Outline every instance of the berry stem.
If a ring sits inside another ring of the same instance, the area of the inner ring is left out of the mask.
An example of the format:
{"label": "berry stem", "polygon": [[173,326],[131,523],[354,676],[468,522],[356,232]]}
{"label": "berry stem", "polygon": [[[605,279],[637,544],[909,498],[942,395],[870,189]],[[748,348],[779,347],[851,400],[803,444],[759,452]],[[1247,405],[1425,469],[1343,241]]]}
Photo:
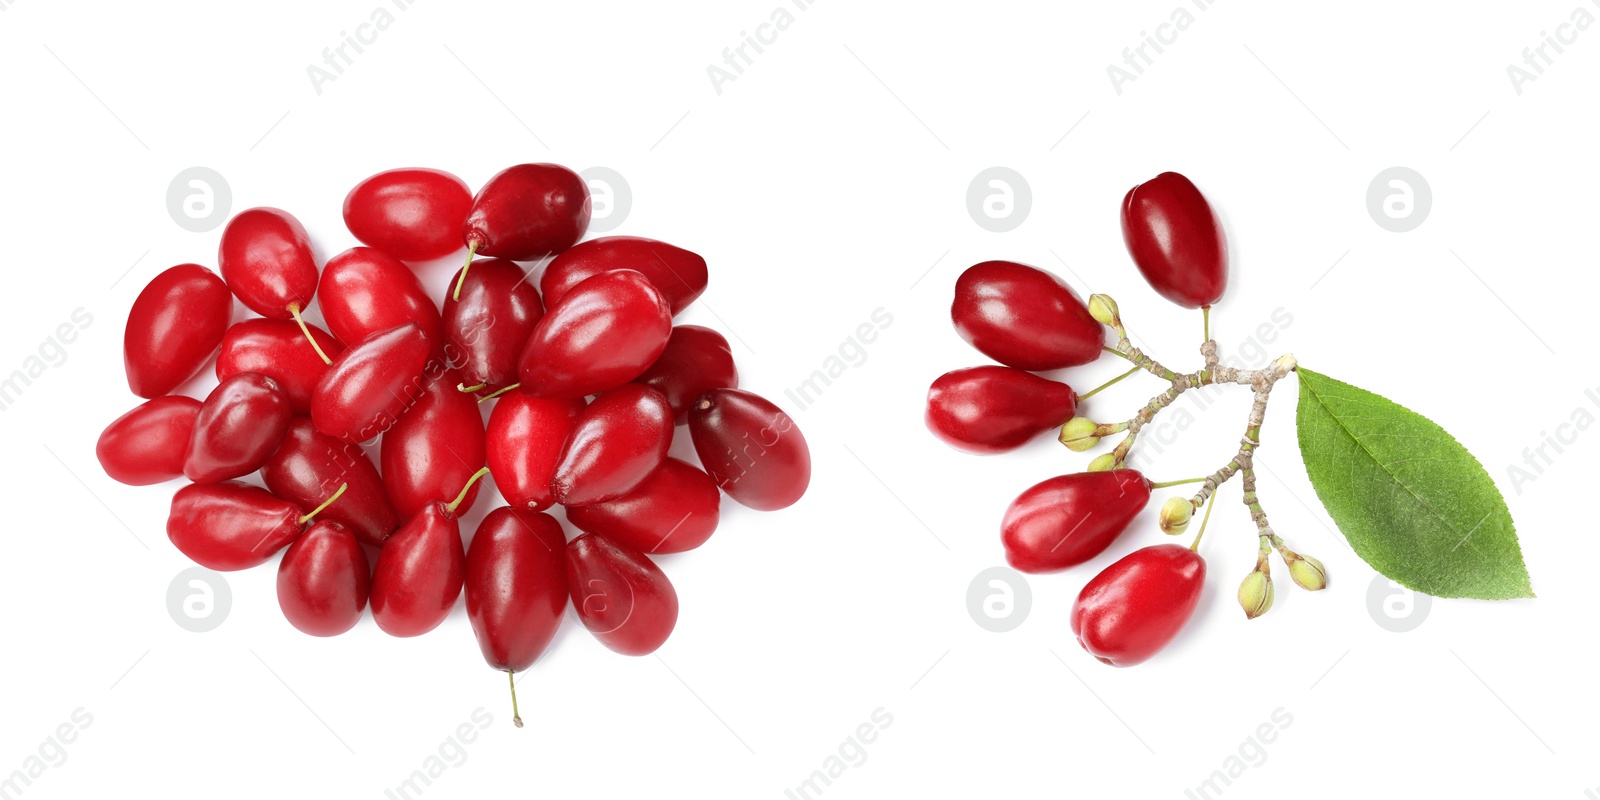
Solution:
{"label": "berry stem", "polygon": [[303,525],[310,521],[334,502],[348,489],[348,483],[343,483],[336,492],[321,504],[310,512],[302,516],[298,520],[299,524]]}
{"label": "berry stem", "polygon": [[1189,549],[1193,552],[1198,552],[1198,547],[1205,531],[1213,508],[1216,504],[1208,504],[1206,508],[1206,512],[1202,519],[1202,523],[1198,532]]}
{"label": "berry stem", "polygon": [[301,315],[299,303],[290,303],[287,307],[293,319],[298,325],[304,336],[325,364],[331,364],[331,360],[316,341]]}
{"label": "berry stem", "polygon": [[506,671],[508,675],[513,712],[513,722],[516,727],[521,728],[525,725],[520,716],[515,687],[515,673],[508,669]]}
{"label": "berry stem", "polygon": [[486,466],[481,468],[470,477],[454,500],[446,505],[446,509],[449,513],[453,514],[464,500],[475,483],[485,475],[489,473],[490,469]]}
{"label": "berry stem", "polygon": [[510,385],[503,387],[488,395],[479,398],[478,403],[482,403],[495,398],[520,387],[520,383],[515,383]]}
{"label": "berry stem", "polygon": [[1201,482],[1207,480],[1210,476],[1203,476],[1193,478],[1161,482],[1156,482],[1151,484],[1152,489],[1168,488],[1174,486]]}
{"label": "berry stem", "polygon": [[1141,366],[1135,365],[1125,372],[1101,385],[1084,394],[1078,396],[1078,401],[1080,402],[1119,382],[1140,370]]}
{"label": "berry stem", "polygon": [[459,301],[459,296],[466,277],[467,273],[471,266],[479,244],[478,240],[469,241],[469,251],[464,265],[460,272],[454,287],[451,300]]}
{"label": "berry stem", "polygon": [[462,383],[458,383],[457,388],[459,392],[466,393],[474,393],[486,388],[486,384],[480,383],[469,387]]}
{"label": "berry stem", "polygon": [[1203,315],[1204,341],[1210,341],[1211,338],[1209,334],[1209,315],[1210,305],[1205,305],[1201,307]]}

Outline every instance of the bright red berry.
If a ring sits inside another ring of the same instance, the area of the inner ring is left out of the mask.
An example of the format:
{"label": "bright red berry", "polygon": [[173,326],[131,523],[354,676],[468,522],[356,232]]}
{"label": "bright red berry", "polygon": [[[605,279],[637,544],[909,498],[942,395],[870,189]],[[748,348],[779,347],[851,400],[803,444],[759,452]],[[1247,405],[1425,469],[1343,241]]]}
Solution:
{"label": "bright red berry", "polygon": [[1204,559],[1185,546],[1170,543],[1151,546],[1135,551],[1107,567],[1081,590],[1070,613],[1070,628],[1084,649],[1103,663],[1120,667],[1131,666],[1149,659],[1173,640],[1192,615],[1202,593],[1206,569]]}
{"label": "bright red berry", "polygon": [[973,453],[994,454],[1019,448],[1044,431],[1059,427],[1075,414],[1077,394],[1067,385],[1012,368],[992,365],[957,370],[944,374],[934,381],[928,392],[925,421],[930,431],[952,446]]}
{"label": "bright red berry", "polygon": [[971,266],[958,278],[951,315],[958,334],[982,353],[1008,366],[1031,371],[1045,371],[1090,363],[1099,357],[1104,345],[1104,326],[1093,318],[1079,296],[1057,276],[1027,265],[1004,261],[988,261]]}
{"label": "bright red berry", "polygon": [[1149,284],[1162,296],[1179,305],[1191,308],[1208,306],[1220,299],[1225,289],[1228,269],[1226,236],[1219,221],[1206,199],[1189,179],[1177,172],[1166,172],[1131,189],[1124,199],[1121,216],[1124,239],[1130,255]]}
{"label": "bright red berry", "polygon": [[1100,472],[1082,472],[1054,477],[1032,486],[1016,498],[1007,510],[1002,523],[1002,539],[1008,563],[1022,572],[1037,573],[1056,571],[1088,561],[1102,552],[1122,533],[1149,501],[1151,489],[1150,482],[1136,469],[1119,469]]}

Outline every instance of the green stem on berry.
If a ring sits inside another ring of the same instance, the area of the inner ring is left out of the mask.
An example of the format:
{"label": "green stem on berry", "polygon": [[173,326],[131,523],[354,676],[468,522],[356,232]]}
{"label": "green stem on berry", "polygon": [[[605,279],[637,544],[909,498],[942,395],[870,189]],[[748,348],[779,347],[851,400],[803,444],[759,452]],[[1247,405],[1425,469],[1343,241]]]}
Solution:
{"label": "green stem on berry", "polygon": [[489,473],[489,468],[485,466],[474,473],[465,484],[455,499],[446,505],[447,512],[453,514],[464,501],[472,487],[485,475]]}
{"label": "green stem on berry", "polygon": [[1117,356],[1126,360],[1133,361],[1132,358],[1118,350],[1108,347],[1102,346],[1103,351]]}
{"label": "green stem on berry", "polygon": [[460,272],[453,291],[451,300],[459,301],[460,292],[465,280],[467,273],[471,266],[479,244],[478,240],[474,240],[469,243],[469,251],[464,265]]}
{"label": "green stem on berry", "polygon": [[1204,337],[1204,341],[1209,341],[1211,338],[1209,334],[1209,315],[1210,305],[1205,305],[1201,307],[1203,315]]}
{"label": "green stem on berry", "polygon": [[1151,483],[1151,489],[1157,489],[1168,488],[1174,486],[1201,482],[1207,480],[1209,476],[1202,476],[1193,478]]}
{"label": "green stem on berry", "polygon": [[1189,549],[1193,552],[1198,552],[1198,547],[1205,531],[1213,508],[1215,503],[1207,505],[1205,514],[1202,519],[1202,523],[1198,532]]}
{"label": "green stem on berry", "polygon": [[307,324],[302,317],[299,303],[289,303],[287,308],[294,320],[298,325],[304,336],[325,364],[331,364],[331,360],[316,341],[312,335]]}
{"label": "green stem on berry", "polygon": [[513,722],[516,727],[521,728],[524,724],[520,716],[515,688],[515,673],[508,669],[507,672],[509,680],[511,698],[513,709]]}
{"label": "green stem on berry", "polygon": [[515,383],[497,390],[490,394],[479,398],[478,403],[482,403],[495,398],[520,387],[520,383]]}
{"label": "green stem on berry", "polygon": [[464,393],[475,393],[487,387],[483,382],[472,386],[467,386],[463,383],[458,383],[457,391]]}
{"label": "green stem on berry", "polygon": [[1135,365],[1125,372],[1101,385],[1084,394],[1078,396],[1078,401],[1081,402],[1137,372],[1141,370],[1141,366]]}
{"label": "green stem on berry", "polygon": [[348,489],[348,483],[345,483],[331,496],[321,504],[310,512],[302,516],[298,520],[299,524],[303,525],[309,522],[339,498]]}

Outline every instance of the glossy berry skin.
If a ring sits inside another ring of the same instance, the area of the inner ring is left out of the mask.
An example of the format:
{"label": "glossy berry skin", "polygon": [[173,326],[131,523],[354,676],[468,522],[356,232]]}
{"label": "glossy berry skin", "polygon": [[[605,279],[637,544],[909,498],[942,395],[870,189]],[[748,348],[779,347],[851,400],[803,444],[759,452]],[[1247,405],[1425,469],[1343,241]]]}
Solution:
{"label": "glossy berry skin", "polygon": [[1175,172],[1166,172],[1132,188],[1126,195],[1122,206],[1121,221],[1125,244],[1136,265],[1149,284],[1167,300],[1188,308],[1208,306],[1220,299],[1226,287],[1228,268],[1226,235],[1218,218],[1204,196],[1187,177]]}
{"label": "glossy berry skin", "polygon": [[568,587],[578,618],[605,647],[624,655],[641,656],[654,652],[666,641],[675,626],[678,613],[678,599],[674,588],[663,572],[645,556],[636,550],[593,533],[586,533],[572,540],[566,546],[566,571]]}
{"label": "glossy berry skin", "polygon": [[230,220],[223,231],[218,258],[221,273],[229,289],[249,308],[264,317],[276,319],[291,319],[290,306],[303,311],[310,303],[316,291],[318,274],[309,238],[304,228],[296,218],[283,210],[262,207],[244,210]]}
{"label": "glossy berry skin", "polygon": [[399,526],[401,520],[391,504],[378,471],[361,447],[318,432],[309,418],[299,417],[291,421],[277,450],[259,469],[266,488],[277,496],[294,503],[305,513],[314,510],[346,484],[344,495],[320,512],[317,519],[340,523],[364,543],[378,545]]}
{"label": "glossy berry skin", "polygon": [[738,374],[729,344],[721,334],[709,328],[695,325],[680,325],[673,328],[664,351],[648,369],[637,378],[636,382],[654,387],[665,394],[673,411],[675,423],[681,425],[686,423],[689,409],[694,400],[707,391],[718,388],[738,388]]}
{"label": "glossy berry skin", "polygon": [[450,255],[461,247],[460,231],[472,202],[472,192],[464,181],[448,172],[424,168],[400,168],[377,173],[360,182],[346,196],[343,206],[343,218],[348,229],[361,242],[405,261],[426,261]]}
{"label": "glossy berry skin", "polygon": [[[246,319],[230,327],[224,336],[215,369],[219,381],[244,372],[257,372],[272,378],[286,394],[295,414],[309,415],[314,388],[328,367],[292,320]],[[328,357],[336,360],[345,349],[344,345],[318,326],[307,324],[312,337]]]}
{"label": "glossy berry skin", "polygon": [[194,483],[206,483],[241,477],[257,470],[279,446],[292,416],[292,411],[287,397],[272,379],[259,373],[240,373],[227,379],[214,388],[199,410],[185,456],[184,473]]}
{"label": "glossy berry skin", "polygon": [[590,221],[591,201],[587,185],[579,176],[564,166],[537,162],[510,167],[490,178],[474,197],[462,228],[463,241],[478,254],[520,261],[536,260],[570,248],[580,240]]}
{"label": "glossy berry skin", "polygon": [[303,513],[293,504],[256,487],[233,481],[209,484],[191,484],[179,490],[172,499],[166,529],[170,540],[179,550],[200,566],[219,571],[245,570],[263,563],[301,534],[303,527],[299,520]]}
{"label": "glossy berry skin", "polygon": [[616,499],[634,489],[666,460],[673,434],[672,412],[663,393],[642,384],[628,384],[602,394],[578,414],[572,431],[562,450],[552,479],[551,490],[556,501],[569,507]]}
{"label": "glossy berry skin", "polygon": [[1045,431],[1058,428],[1075,414],[1077,395],[1068,385],[1020,370],[1001,366],[981,366],[951,371],[935,380],[928,391],[925,421],[930,431],[952,446],[971,453],[992,454],[1017,449]]}
{"label": "glossy berry skin", "polygon": [[140,292],[129,312],[124,335],[124,364],[129,388],[136,395],[148,399],[166,395],[195,375],[216,352],[231,319],[233,300],[221,278],[206,268],[193,264],[181,264],[161,272]]}
{"label": "glossy berry skin", "polygon": [[462,591],[465,567],[465,555],[457,519],[444,502],[432,502],[385,541],[374,567],[371,588],[371,605],[374,618],[380,628],[390,635],[401,637],[418,636],[434,629],[445,619]]}
{"label": "glossy berry skin", "polygon": [[556,256],[545,268],[540,281],[540,289],[547,304],[553,305],[572,288],[588,278],[605,272],[624,269],[640,272],[666,297],[673,316],[680,313],[705,291],[708,281],[706,260],[694,252],[652,239],[628,236],[607,236],[580,243]]}
{"label": "glossy berry skin", "polygon": [[1149,501],[1151,490],[1150,482],[1137,470],[1119,469],[1109,471],[1076,473],[1054,477],[1034,485],[1019,495],[1008,508],[1002,522],[1002,541],[1008,563],[1017,570],[1028,573],[1043,573],[1057,571],[1088,561],[1102,552],[1119,537]]}
{"label": "glossy berry skin", "polygon": [[537,396],[557,398],[587,396],[620,386],[640,376],[664,351],[671,332],[671,315],[663,296],[642,274],[627,269],[600,274],[579,284],[548,309],[530,335],[519,359],[519,373],[523,391]]}
{"label": "glossy berry skin", "polygon": [[335,522],[318,519],[290,545],[280,562],[276,580],[276,592],[280,608],[291,625],[306,634],[322,637],[336,636],[353,628],[359,621],[368,601],[370,582],[370,568],[367,557],[356,537],[345,527]]}
{"label": "glossy berry skin", "polygon": [[1102,663],[1123,668],[1148,660],[1173,640],[1193,614],[1204,588],[1205,562],[1200,556],[1183,545],[1168,543],[1138,549],[1103,570],[1082,588],[1070,612],[1070,628],[1082,647]]}
{"label": "glossy berry skin", "polygon": [[717,528],[721,494],[713,480],[703,471],[681,460],[669,458],[629,493],[610,501],[567,508],[567,520],[583,531],[601,534],[613,541],[647,554],[661,554],[681,552],[700,547]]}
{"label": "glossy berry skin", "polygon": [[443,309],[443,325],[447,356],[452,364],[460,364],[461,380],[470,386],[483,385],[485,394],[517,382],[519,357],[529,336],[544,314],[544,306],[534,285],[520,266],[511,261],[491,258],[474,261],[463,283],[459,270],[451,280],[450,287],[462,282],[459,300],[452,291],[446,293]]}
{"label": "glossy berry skin", "polygon": [[724,492],[743,505],[758,510],[770,511],[787,507],[800,499],[809,485],[811,464],[808,445],[800,430],[786,413],[767,400],[753,393],[736,389],[714,389],[697,398],[689,414],[688,425],[695,450],[707,472]]}
{"label": "glossy berry skin", "polygon": [[108,476],[121,483],[138,486],[160,483],[183,475],[183,467],[189,441],[202,403],[189,397],[175,395],[151,399],[122,415],[104,429],[96,444],[97,459]]}
{"label": "glossy berry skin", "polygon": [[559,522],[544,513],[501,507],[490,512],[477,529],[466,556],[465,587],[467,614],[485,660],[493,669],[516,672],[528,669],[545,651],[560,626],[568,599],[565,552],[566,538]]}
{"label": "glossy berry skin", "polygon": [[497,487],[512,508],[540,511],[555,505],[551,484],[565,444],[586,404],[583,398],[554,400],[533,397],[514,390],[498,398],[487,425],[486,438],[487,463]]}
{"label": "glossy berry skin", "polygon": [[958,278],[951,316],[958,334],[984,354],[1005,365],[1029,371],[1046,371],[1090,363],[1101,355],[1104,344],[1104,327],[1090,315],[1085,304],[1067,284],[1052,274],[1027,265],[1004,261],[988,261],[971,266]]}
{"label": "glossy berry skin", "polygon": [[346,351],[335,360],[319,381],[313,393],[311,416],[319,431],[351,442],[364,442],[378,435],[393,425],[421,390],[424,370],[430,351],[430,344],[421,327],[414,323],[407,324],[377,333]]}
{"label": "glossy berry skin", "polygon": [[[453,499],[460,490],[485,463],[485,429],[475,396],[458,390],[459,376],[447,371],[427,385],[420,397],[383,436],[380,452],[380,467],[387,493],[402,518],[410,518],[430,502]],[[457,511],[463,513],[471,508],[478,495],[478,485],[473,483]]]}
{"label": "glossy berry skin", "polygon": [[425,292],[414,272],[398,259],[372,247],[355,247],[332,257],[324,267],[318,288],[319,305],[328,328],[341,342],[358,343],[371,335],[410,322],[418,324],[431,344],[440,342],[441,320],[439,310]]}

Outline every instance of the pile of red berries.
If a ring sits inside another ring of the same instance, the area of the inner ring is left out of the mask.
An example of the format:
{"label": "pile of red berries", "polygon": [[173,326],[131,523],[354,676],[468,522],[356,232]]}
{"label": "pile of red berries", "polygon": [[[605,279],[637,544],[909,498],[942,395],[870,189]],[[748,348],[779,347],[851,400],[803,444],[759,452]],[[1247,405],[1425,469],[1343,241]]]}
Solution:
{"label": "pile of red berries", "polygon": [[[1099,294],[1087,304],[1058,276],[1024,264],[991,260],[970,267],[957,280],[951,314],[958,335],[999,364],[955,370],[934,380],[927,397],[926,424],[935,435],[960,450],[986,455],[1018,449],[1047,430],[1063,428],[1062,441],[1077,449],[1115,431],[1076,416],[1078,395],[1070,386],[1033,373],[1085,365],[1106,352],[1105,327],[1116,321],[1116,306]],[[1001,524],[1001,538],[1008,564],[1024,573],[1053,573],[1088,561],[1108,549],[1146,506],[1155,486],[1137,470],[1123,466],[1126,451],[1100,456],[1087,471],[1049,478],[1022,492],[1008,508]],[[1148,659],[1173,639],[1195,609],[1204,583],[1205,562],[1194,550],[1173,543],[1139,549],[1106,568],[1082,589],[1071,612],[1070,625],[1080,644],[1102,662],[1125,667]],[[1187,308],[1207,308],[1222,296],[1227,274],[1226,242],[1219,221],[1201,193],[1185,176],[1168,172],[1129,191],[1122,206],[1122,227],[1128,250],[1147,281],[1164,297]],[[1066,429],[1069,423],[1088,422],[1089,430]]]}
{"label": "pile of red berries", "polygon": [[[376,625],[394,636],[417,636],[440,625],[465,589],[468,615],[486,660],[498,671],[529,668],[552,640],[570,597],[579,619],[607,647],[630,656],[651,653],[668,638],[678,615],[676,591],[647,555],[680,552],[702,545],[718,525],[721,491],[752,509],[779,510],[799,500],[810,482],[810,458],[805,439],[788,415],[762,397],[740,389],[728,341],[710,328],[672,323],[707,287],[707,262],[693,252],[651,239],[613,235],[579,243],[591,219],[588,186],[572,171],[554,164],[523,164],[499,172],[475,194],[456,176],[430,169],[397,169],[372,176],[348,192],[342,216],[362,244],[332,257],[319,271],[306,231],[293,216],[275,208],[251,208],[230,219],[217,252],[221,276],[193,263],[171,267],[145,286],[130,310],[124,342],[128,387],[146,401],[110,424],[99,438],[96,454],[109,477],[134,486],[188,478],[173,497],[166,532],[179,551],[210,570],[240,570],[265,563],[281,551],[276,592],[287,621],[311,635],[332,636],[352,629],[370,602]],[[407,263],[443,258],[466,246],[467,261],[436,304]],[[478,499],[477,481],[488,472],[509,505],[491,510],[465,548],[457,518]],[[213,360],[219,384],[202,402],[173,392]],[[687,425],[700,466],[667,456],[677,425]],[[568,541],[560,521],[544,512],[559,503],[582,534]],[[328,331],[301,318],[315,296]],[[233,298],[260,316],[233,322]],[[536,283],[520,262],[546,261]],[[362,447],[380,437],[377,466]],[[263,487],[237,480],[258,472]],[[479,403],[495,403],[485,424]]]}

